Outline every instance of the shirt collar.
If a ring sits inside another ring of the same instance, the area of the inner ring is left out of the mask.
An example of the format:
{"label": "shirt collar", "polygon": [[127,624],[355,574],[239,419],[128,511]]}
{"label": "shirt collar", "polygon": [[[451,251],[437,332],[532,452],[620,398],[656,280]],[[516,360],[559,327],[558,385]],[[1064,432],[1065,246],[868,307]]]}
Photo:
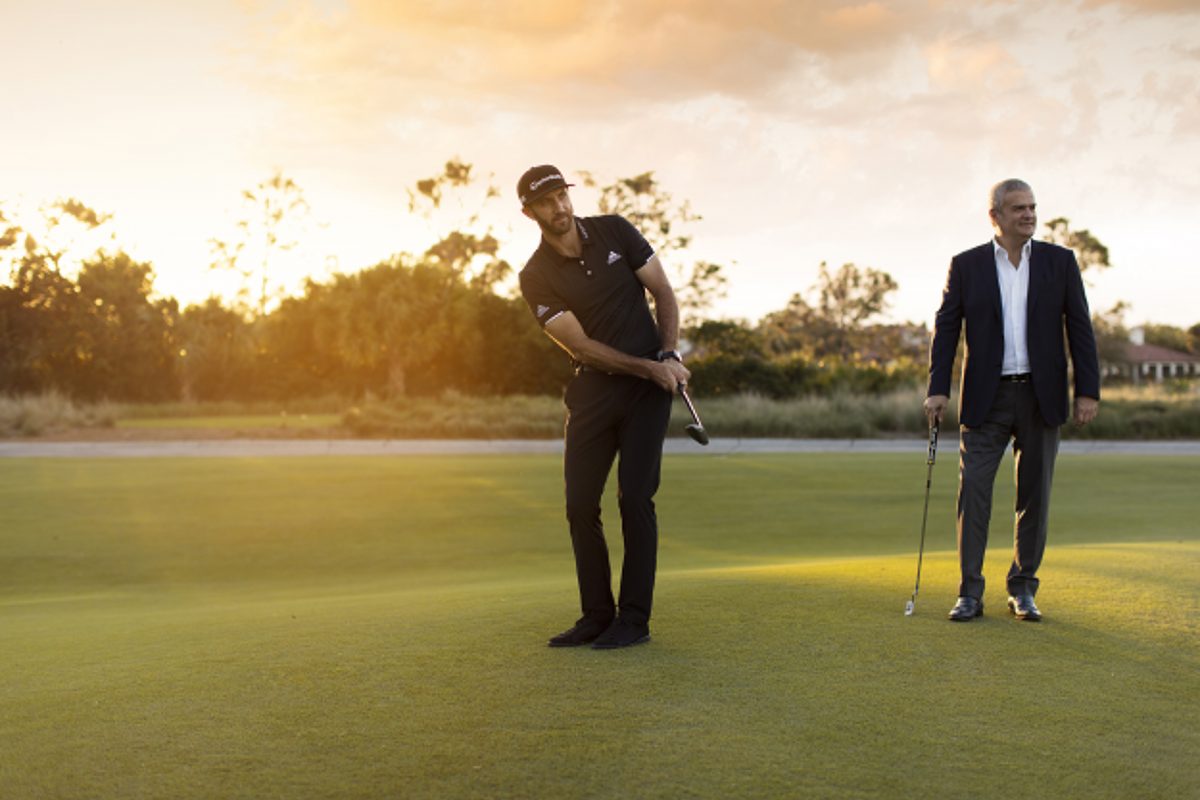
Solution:
{"label": "shirt collar", "polygon": [[[550,259],[555,263],[562,263],[575,260],[574,258],[560,254],[556,249],[549,244],[543,236],[539,244],[539,251],[542,251],[548,259]],[[575,217],[576,226],[579,233],[582,247],[586,249],[592,245],[591,238],[581,218]]]}
{"label": "shirt collar", "polygon": [[[1026,241],[1022,248],[1021,255],[1023,261],[1030,256],[1032,243],[1032,237]],[[998,255],[1003,251],[1007,257],[1007,252],[999,242],[997,238],[993,237],[992,242],[994,255]]]}

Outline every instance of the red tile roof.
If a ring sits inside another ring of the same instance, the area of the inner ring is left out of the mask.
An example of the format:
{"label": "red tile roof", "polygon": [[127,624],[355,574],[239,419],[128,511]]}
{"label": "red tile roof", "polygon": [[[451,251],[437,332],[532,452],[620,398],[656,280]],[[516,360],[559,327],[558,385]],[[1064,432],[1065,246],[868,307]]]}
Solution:
{"label": "red tile roof", "polygon": [[1139,345],[1130,343],[1126,345],[1126,357],[1129,362],[1136,363],[1162,362],[1169,363],[1191,363],[1200,362],[1200,356],[1191,354],[1152,344],[1143,344]]}

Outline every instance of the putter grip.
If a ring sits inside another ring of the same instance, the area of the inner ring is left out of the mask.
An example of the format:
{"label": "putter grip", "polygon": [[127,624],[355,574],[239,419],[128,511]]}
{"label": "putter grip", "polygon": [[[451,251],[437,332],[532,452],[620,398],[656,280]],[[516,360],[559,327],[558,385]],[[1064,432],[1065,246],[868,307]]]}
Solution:
{"label": "putter grip", "polygon": [[930,427],[929,442],[929,446],[927,460],[927,465],[932,465],[935,463],[937,443],[939,430],[939,423],[936,419]]}

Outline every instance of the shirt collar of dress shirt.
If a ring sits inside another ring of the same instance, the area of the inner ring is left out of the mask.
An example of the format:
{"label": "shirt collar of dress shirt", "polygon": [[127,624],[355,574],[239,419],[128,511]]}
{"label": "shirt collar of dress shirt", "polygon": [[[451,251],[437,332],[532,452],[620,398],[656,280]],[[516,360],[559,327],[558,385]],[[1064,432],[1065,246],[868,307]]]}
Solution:
{"label": "shirt collar of dress shirt", "polygon": [[[1021,252],[1021,261],[1027,261],[1031,253],[1032,237],[1023,244]],[[998,257],[1000,253],[1004,253],[1007,260],[1007,251],[1001,243],[994,236],[992,241],[993,245],[994,254]],[[1019,268],[1019,264],[1014,265],[1014,267]]]}

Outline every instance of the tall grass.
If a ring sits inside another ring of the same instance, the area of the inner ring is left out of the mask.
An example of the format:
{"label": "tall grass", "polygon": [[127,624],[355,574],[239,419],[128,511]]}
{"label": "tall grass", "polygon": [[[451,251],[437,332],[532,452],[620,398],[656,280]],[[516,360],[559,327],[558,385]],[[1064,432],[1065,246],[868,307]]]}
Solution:
{"label": "tall grass", "polygon": [[449,393],[437,398],[410,398],[388,402],[369,400],[346,411],[342,423],[354,436],[369,437],[414,438],[543,439],[560,437],[563,433],[564,409],[561,399],[548,396],[513,396],[498,398],[481,398]]}
{"label": "tall grass", "polygon": [[[922,410],[924,392],[919,386],[879,395],[838,394],[777,400],[751,394],[728,397],[695,398],[706,428],[714,436],[726,438],[878,438],[924,436],[928,426]],[[344,413],[342,422],[352,436],[408,438],[555,438],[562,435],[564,411],[560,398],[519,396],[500,398],[478,398],[449,394],[436,398],[411,398],[395,402],[368,401]],[[1063,427],[1064,438],[1111,439],[1200,439],[1200,395],[1159,388],[1124,388],[1104,393],[1100,416],[1085,429],[1069,424]],[[682,436],[691,419],[682,403],[674,404],[669,435]],[[941,425],[944,431],[954,431],[958,424],[955,396]]]}
{"label": "tall grass", "polygon": [[[696,400],[705,425],[715,436],[745,438],[864,438],[922,434],[926,428],[920,390],[911,389],[879,396],[840,394],[833,396],[775,400],[752,394]],[[565,411],[559,397],[514,396],[503,398],[476,398],[450,394],[437,398],[411,398],[400,401],[363,403],[345,413],[343,423],[355,437],[387,436],[397,438],[555,438],[562,435]],[[684,426],[692,421],[682,402],[674,404],[669,435],[684,436]]]}
{"label": "tall grass", "polygon": [[[745,395],[697,400],[705,426],[715,436],[747,438],[872,438],[920,433],[927,428],[922,409],[923,394],[915,388],[877,396],[844,394],[783,400],[776,400],[756,395]],[[672,425],[679,435],[690,418],[682,408],[676,408]],[[949,420],[946,425],[958,423]]]}
{"label": "tall grass", "polygon": [[[34,436],[68,429],[113,427],[118,420],[175,420],[207,418],[205,428],[221,428],[220,418],[229,418],[229,436],[251,436],[280,430],[279,418],[307,414],[340,414],[339,427],[320,434],[378,438],[554,439],[562,436],[565,408],[557,396],[471,397],[452,392],[436,397],[413,397],[387,401],[369,397],[355,404],[338,397],[302,398],[281,402],[216,402],[145,405],[103,403],[91,405],[76,403],[58,394],[0,399],[0,436]],[[919,386],[878,395],[844,393],[779,400],[751,394],[695,398],[706,427],[713,436],[725,438],[877,438],[923,436],[927,427],[922,411],[923,391]],[[1069,424],[1063,427],[1064,438],[1099,439],[1200,439],[1200,384],[1185,386],[1106,387],[1098,419],[1082,430]],[[669,435],[682,436],[690,418],[682,403],[675,402]],[[947,432],[957,428],[956,395],[941,427]],[[270,425],[254,426],[247,418],[271,419]]]}
{"label": "tall grass", "polygon": [[128,403],[114,404],[119,419],[160,419],[202,417],[296,415],[303,414],[339,414],[346,410],[351,401],[341,396],[332,395],[319,397],[301,397],[279,400],[239,401],[235,400],[183,401],[150,404],[140,403]]}
{"label": "tall grass", "polygon": [[116,407],[109,403],[83,404],[77,403],[58,393],[48,393],[43,395],[11,396],[0,395],[0,436],[11,437],[22,437],[37,436],[57,431],[84,428],[113,428],[118,415]]}

